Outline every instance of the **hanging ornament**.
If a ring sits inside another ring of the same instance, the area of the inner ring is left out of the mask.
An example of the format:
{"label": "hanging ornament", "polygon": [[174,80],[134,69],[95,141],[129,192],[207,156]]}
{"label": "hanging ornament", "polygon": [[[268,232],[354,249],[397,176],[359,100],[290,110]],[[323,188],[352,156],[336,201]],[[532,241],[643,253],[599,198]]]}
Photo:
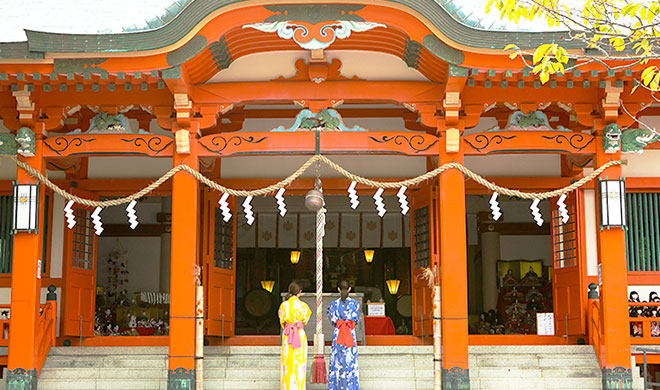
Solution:
{"label": "hanging ornament", "polygon": [[67,223],[67,228],[72,230],[75,225],[76,225],[76,221],[72,207],[74,203],[74,201],[73,200],[69,200],[66,205],[64,209]]}
{"label": "hanging ornament", "polygon": [[540,200],[535,198],[530,207],[530,209],[538,226],[542,226],[543,222],[543,220],[542,216],[538,207],[538,205],[540,202]]}
{"label": "hanging ornament", "polygon": [[308,210],[316,212],[320,210],[324,205],[324,198],[322,188],[322,184],[318,176],[315,182],[315,188],[309,191],[308,192],[305,197],[305,206]]}
{"label": "hanging ornament", "polygon": [[381,218],[385,215],[386,211],[382,196],[384,190],[383,188],[379,188],[373,196],[374,201],[378,214]]}
{"label": "hanging ornament", "polygon": [[286,215],[287,211],[284,196],[283,198],[284,191],[285,193],[285,188],[280,188],[277,193],[275,197],[277,201],[278,208],[280,212],[280,216],[283,217]]}
{"label": "hanging ornament", "polygon": [[409,205],[407,200],[407,196],[405,194],[407,187],[406,186],[402,186],[397,193],[397,196],[399,200],[402,215],[406,215],[408,213],[409,209]]}
{"label": "hanging ornament", "polygon": [[253,196],[249,195],[251,196],[247,196],[242,204],[244,211],[247,224],[251,226],[255,220],[254,213],[252,209],[251,202],[253,198]]}
{"label": "hanging ornament", "polygon": [[229,196],[228,192],[223,194],[219,200],[218,203],[220,205],[220,209],[223,217],[223,222],[227,222],[232,218],[231,209],[229,208],[229,204],[227,200]]}
{"label": "hanging ornament", "polygon": [[565,224],[569,221],[569,216],[567,208],[565,202],[565,200],[567,196],[566,194],[562,194],[557,201],[558,211],[561,217],[562,223]]}
{"label": "hanging ornament", "polygon": [[102,233],[104,229],[102,226],[101,218],[100,217],[100,213],[102,210],[102,208],[97,206],[91,216],[95,231],[95,233],[98,237]]}
{"label": "hanging ornament", "polygon": [[350,205],[352,209],[356,209],[358,207],[359,203],[359,199],[357,193],[355,189],[357,182],[356,181],[352,181],[347,191],[349,195]]}
{"label": "hanging ornament", "polygon": [[498,200],[497,201],[499,194],[496,192],[494,192],[491,197],[489,201],[493,219],[496,221],[500,220],[499,219],[502,215],[499,205]]}
{"label": "hanging ornament", "polygon": [[138,220],[136,214],[135,207],[137,203],[134,199],[128,205],[126,208],[127,215],[129,223],[130,228],[134,230],[138,225]]}

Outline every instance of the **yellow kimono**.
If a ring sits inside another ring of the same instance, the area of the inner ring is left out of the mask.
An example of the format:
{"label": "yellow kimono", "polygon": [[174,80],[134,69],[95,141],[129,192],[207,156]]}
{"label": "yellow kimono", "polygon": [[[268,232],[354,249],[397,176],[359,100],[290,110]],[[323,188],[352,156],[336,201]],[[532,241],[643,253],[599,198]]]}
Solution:
{"label": "yellow kimono", "polygon": [[304,330],[304,326],[308,321],[311,315],[311,311],[307,304],[303,303],[295,295],[281,304],[278,313],[281,326],[285,329],[282,340],[281,361],[281,381],[280,390],[304,390],[306,386],[307,356],[307,338]]}

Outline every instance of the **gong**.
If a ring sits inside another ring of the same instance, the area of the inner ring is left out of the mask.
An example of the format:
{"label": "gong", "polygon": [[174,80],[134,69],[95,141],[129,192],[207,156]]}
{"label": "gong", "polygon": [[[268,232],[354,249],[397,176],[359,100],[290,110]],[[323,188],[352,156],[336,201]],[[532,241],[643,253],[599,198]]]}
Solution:
{"label": "gong", "polygon": [[412,317],[412,302],[411,295],[403,295],[397,299],[396,305],[396,309],[399,315],[405,318],[409,318]]}
{"label": "gong", "polygon": [[244,301],[245,311],[251,316],[257,318],[262,318],[272,313],[273,305],[273,299],[271,294],[267,291],[261,288],[249,291],[247,294]]}

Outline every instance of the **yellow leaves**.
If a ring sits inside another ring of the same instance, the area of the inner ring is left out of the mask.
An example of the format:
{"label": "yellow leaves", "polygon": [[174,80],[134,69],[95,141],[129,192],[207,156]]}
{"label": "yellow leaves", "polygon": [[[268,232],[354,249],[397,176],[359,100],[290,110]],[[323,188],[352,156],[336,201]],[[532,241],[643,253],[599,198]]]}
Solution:
{"label": "yellow leaves", "polygon": [[612,37],[614,38],[610,38],[610,45],[611,43],[616,51],[621,51],[625,49],[625,42],[623,38],[619,37]]}
{"label": "yellow leaves", "polygon": [[542,45],[538,46],[533,55],[533,63],[536,64],[540,62],[542,58],[546,56],[548,52],[551,52],[551,55],[555,53],[558,45],[556,44],[544,44]]}

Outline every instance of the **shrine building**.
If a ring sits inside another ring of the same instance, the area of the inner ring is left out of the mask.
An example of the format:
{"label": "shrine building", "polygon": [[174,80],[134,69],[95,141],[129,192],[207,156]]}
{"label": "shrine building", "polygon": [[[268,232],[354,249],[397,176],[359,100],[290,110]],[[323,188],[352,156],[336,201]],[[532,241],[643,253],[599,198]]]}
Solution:
{"label": "shrine building", "polygon": [[[54,5],[32,0],[25,5],[1,4],[0,40],[0,364],[6,389],[194,389],[199,382],[207,389],[275,389],[279,382],[280,324],[276,313],[291,280],[303,286],[302,300],[323,313],[323,324],[315,328],[315,313],[306,328],[310,344],[323,328],[317,348],[309,347],[310,373],[314,354],[331,342],[332,330],[324,313],[341,279],[347,279],[363,311],[356,327],[362,389],[643,389],[643,381],[660,382],[660,137],[660,103],[652,91],[635,87],[646,64],[611,69],[599,64],[581,64],[543,84],[519,56],[512,60],[503,48],[513,43],[525,52],[555,41],[575,54],[586,49],[563,31],[514,25],[483,14],[482,6],[447,0],[305,0],[141,0],[125,7]],[[310,189],[324,201],[322,211],[308,210]],[[309,381],[307,387],[320,390],[328,385]]]}

